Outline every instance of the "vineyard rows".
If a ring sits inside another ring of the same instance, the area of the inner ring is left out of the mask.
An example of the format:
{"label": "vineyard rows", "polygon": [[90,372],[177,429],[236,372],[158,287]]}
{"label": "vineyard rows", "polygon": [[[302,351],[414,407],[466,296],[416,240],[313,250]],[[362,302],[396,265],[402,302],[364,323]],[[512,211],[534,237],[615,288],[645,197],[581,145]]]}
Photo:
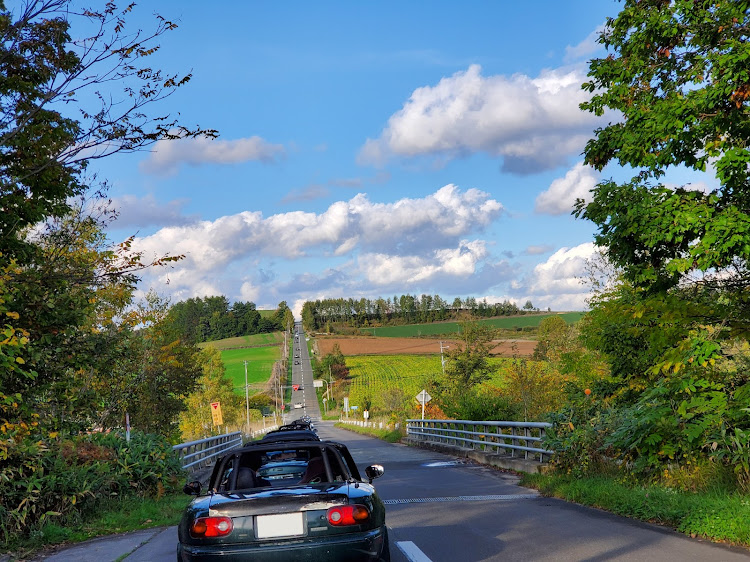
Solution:
{"label": "vineyard rows", "polygon": [[349,391],[350,404],[356,406],[362,404],[364,399],[369,396],[374,408],[387,408],[384,401],[393,389],[400,389],[407,400],[414,398],[430,381],[443,375],[439,356],[428,356],[396,355],[394,356],[360,356],[348,357],[346,361],[352,377],[352,381]]}
{"label": "vineyard rows", "polygon": [[[428,386],[430,382],[442,378],[442,370],[440,356],[393,355],[389,356],[349,356],[346,360],[352,378],[349,393],[350,405],[359,406],[369,397],[374,409],[390,409],[385,402],[394,394],[394,389],[398,389],[402,392],[407,404],[414,402],[417,394]],[[499,364],[499,370],[487,384],[494,386],[503,386],[504,372],[513,360],[506,358],[492,358],[490,362]]]}

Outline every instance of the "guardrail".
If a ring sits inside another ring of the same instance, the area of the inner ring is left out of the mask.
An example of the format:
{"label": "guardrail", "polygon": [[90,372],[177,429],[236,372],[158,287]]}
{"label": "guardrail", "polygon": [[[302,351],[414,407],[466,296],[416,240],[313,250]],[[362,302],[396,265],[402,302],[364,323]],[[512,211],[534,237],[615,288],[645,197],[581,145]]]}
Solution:
{"label": "guardrail", "polygon": [[181,461],[182,469],[196,468],[229,450],[239,447],[243,444],[242,432],[235,432],[180,444],[173,446],[173,450],[177,453]]}
{"label": "guardrail", "polygon": [[490,451],[502,449],[512,457],[537,459],[542,462],[555,452],[537,446],[542,440],[542,433],[547,427],[551,427],[551,423],[541,422],[481,421],[459,420],[432,420],[410,419],[407,422],[407,437],[414,440],[471,448],[477,450]]}
{"label": "guardrail", "polygon": [[362,427],[368,427],[380,429],[400,429],[400,423],[388,423],[380,421],[368,421],[340,418],[337,423],[342,423],[352,425],[356,425]]}
{"label": "guardrail", "polygon": [[[172,447],[173,451],[178,454],[183,469],[195,468],[208,465],[209,461],[225,452],[243,445],[243,433],[240,431],[221,435],[184,443]],[[278,429],[278,425],[271,425],[251,432],[250,437],[254,438],[275,429]]]}

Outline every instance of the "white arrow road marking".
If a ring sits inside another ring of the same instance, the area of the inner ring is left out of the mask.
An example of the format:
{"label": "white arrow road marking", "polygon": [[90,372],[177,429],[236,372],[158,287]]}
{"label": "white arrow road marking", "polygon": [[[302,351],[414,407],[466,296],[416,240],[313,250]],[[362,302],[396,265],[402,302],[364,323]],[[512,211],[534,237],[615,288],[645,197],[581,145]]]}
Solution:
{"label": "white arrow road marking", "polygon": [[411,562],[432,562],[416,545],[416,544],[410,541],[397,541],[396,545],[407,558]]}

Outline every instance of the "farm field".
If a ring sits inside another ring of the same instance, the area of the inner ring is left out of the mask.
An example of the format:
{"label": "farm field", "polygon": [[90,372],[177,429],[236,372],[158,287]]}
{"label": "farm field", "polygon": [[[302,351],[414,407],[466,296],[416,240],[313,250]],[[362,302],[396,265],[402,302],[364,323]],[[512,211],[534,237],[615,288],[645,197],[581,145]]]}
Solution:
{"label": "farm field", "polygon": [[[360,332],[379,337],[412,337],[449,335],[459,332],[459,322],[440,322],[439,323],[413,324],[398,326],[388,326],[369,328],[360,328]],[[479,324],[486,324],[498,329],[510,330],[534,327],[538,327],[542,319],[552,316],[559,316],[570,324],[577,322],[584,316],[585,312],[566,312],[564,313],[534,314],[485,319],[479,320]]]}
{"label": "farm field", "polygon": [[[442,377],[442,368],[439,356],[400,355],[389,356],[355,356],[346,358],[346,363],[350,370],[351,381],[349,389],[350,404],[356,406],[362,404],[364,399],[369,397],[374,409],[387,410],[393,409],[393,404],[387,402],[398,400],[401,395],[408,403],[415,402],[412,398],[428,385],[429,381]],[[500,368],[494,377],[487,384],[494,386],[502,386],[504,381],[503,368],[510,360],[505,358],[492,358],[491,362],[499,364]]]}
{"label": "farm field", "polygon": [[281,349],[277,346],[268,346],[266,347],[255,347],[239,349],[228,349],[221,352],[221,357],[226,369],[227,374],[233,382],[235,392],[244,396],[245,373],[244,360],[248,360],[248,384],[265,384],[271,376],[273,364],[280,359]]}
{"label": "farm field", "polygon": [[[347,358],[347,364],[350,357],[360,355],[397,355],[401,354],[430,355],[440,354],[440,340],[430,338],[358,337],[316,337],[319,353],[323,356],[331,352],[336,344]],[[530,357],[535,349],[537,342],[532,340],[497,340],[493,351],[494,355],[504,357]],[[442,340],[444,348],[456,346],[451,340]],[[439,356],[437,360],[439,366]]]}
{"label": "farm field", "polygon": [[264,346],[271,346],[280,345],[283,341],[283,332],[273,332],[267,333],[228,338],[215,341],[200,343],[197,347],[203,347],[210,346],[220,350],[234,349],[241,348]]}

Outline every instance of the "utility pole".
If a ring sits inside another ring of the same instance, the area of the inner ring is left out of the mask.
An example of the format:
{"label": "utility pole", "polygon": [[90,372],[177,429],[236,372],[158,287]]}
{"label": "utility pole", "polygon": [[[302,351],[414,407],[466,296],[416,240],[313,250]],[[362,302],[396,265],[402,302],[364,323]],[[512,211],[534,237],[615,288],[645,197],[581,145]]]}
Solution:
{"label": "utility pole", "polygon": [[444,349],[449,349],[449,346],[445,346],[443,345],[443,341],[440,341],[440,345],[441,361],[443,376],[445,376],[445,360],[443,356],[443,353]]}
{"label": "utility pole", "polygon": [[247,369],[248,361],[244,359],[245,379],[245,383],[246,405],[246,411],[247,435],[250,435],[250,429],[249,408],[249,401],[248,380],[248,376]]}

